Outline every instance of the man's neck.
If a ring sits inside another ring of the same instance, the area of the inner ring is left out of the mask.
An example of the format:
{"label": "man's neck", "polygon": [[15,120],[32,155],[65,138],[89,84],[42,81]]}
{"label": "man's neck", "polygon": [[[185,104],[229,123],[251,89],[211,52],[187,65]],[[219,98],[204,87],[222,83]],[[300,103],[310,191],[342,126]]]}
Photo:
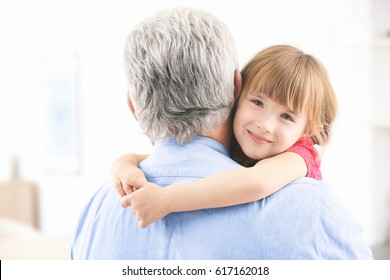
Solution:
{"label": "man's neck", "polygon": [[232,127],[230,119],[229,119],[226,121],[219,127],[212,132],[207,135],[206,136],[222,144],[228,149],[230,150],[232,134]]}

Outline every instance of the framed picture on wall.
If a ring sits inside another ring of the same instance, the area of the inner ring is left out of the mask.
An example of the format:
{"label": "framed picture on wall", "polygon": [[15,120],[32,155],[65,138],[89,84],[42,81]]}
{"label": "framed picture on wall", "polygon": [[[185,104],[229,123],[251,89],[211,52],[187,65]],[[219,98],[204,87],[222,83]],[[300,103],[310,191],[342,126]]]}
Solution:
{"label": "framed picture on wall", "polygon": [[62,55],[53,55],[43,57],[43,75],[44,107],[45,136],[44,151],[45,167],[49,170],[55,172],[78,173],[81,169],[80,149],[79,110],[79,57],[75,54],[66,54]]}

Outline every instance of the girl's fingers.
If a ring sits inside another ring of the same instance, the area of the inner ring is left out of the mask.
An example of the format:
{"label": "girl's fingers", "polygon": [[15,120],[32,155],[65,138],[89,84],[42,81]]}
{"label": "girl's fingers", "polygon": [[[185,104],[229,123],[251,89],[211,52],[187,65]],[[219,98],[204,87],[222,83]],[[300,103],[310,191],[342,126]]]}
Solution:
{"label": "girl's fingers", "polygon": [[126,195],[126,194],[122,186],[122,184],[120,180],[116,178],[115,177],[112,181],[115,189],[116,189],[116,190],[122,197]]}
{"label": "girl's fingers", "polygon": [[[133,194],[129,194],[131,195],[126,195],[122,197],[121,201],[120,205],[121,203],[121,207],[126,208],[130,206],[131,206],[131,201],[133,197]],[[132,210],[135,215],[133,208]]]}
{"label": "girl's fingers", "polygon": [[125,179],[121,181],[125,183],[124,184],[132,186],[134,189],[134,191],[142,187],[147,182],[146,179],[142,173],[142,176],[134,176],[125,178]]}
{"label": "girl's fingers", "polygon": [[123,191],[126,193],[124,194],[129,194],[133,192],[134,192],[134,188],[130,185],[125,183],[123,185],[122,183],[123,189]]}

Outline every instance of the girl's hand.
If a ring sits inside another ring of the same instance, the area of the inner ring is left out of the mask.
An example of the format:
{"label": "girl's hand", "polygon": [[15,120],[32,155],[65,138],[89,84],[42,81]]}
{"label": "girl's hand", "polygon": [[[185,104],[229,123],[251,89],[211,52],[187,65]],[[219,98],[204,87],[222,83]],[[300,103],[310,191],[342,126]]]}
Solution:
{"label": "girl's hand", "polygon": [[146,228],[150,224],[162,218],[171,212],[169,206],[168,200],[164,189],[157,185],[149,182],[147,182],[143,187],[135,191],[130,194],[123,197],[121,201],[121,206],[125,208],[130,206],[136,217],[139,221],[139,226],[142,228]]}
{"label": "girl's hand", "polygon": [[116,159],[113,164],[111,172],[113,185],[117,191],[122,197],[133,192],[138,189],[145,185],[147,181],[144,174],[141,169],[137,168],[137,163],[129,155],[125,155]]}

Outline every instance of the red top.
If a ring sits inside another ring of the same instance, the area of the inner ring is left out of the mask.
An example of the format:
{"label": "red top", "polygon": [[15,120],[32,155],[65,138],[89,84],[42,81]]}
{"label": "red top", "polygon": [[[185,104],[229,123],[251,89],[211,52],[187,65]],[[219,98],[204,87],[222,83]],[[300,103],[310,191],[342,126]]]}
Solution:
{"label": "red top", "polygon": [[306,177],[308,177],[313,178],[318,180],[322,180],[322,175],[320,169],[320,163],[321,165],[320,157],[318,152],[314,146],[312,140],[308,137],[302,137],[291,147],[286,151],[291,152],[292,152],[296,153],[301,156],[304,160],[307,166],[307,172]]}

